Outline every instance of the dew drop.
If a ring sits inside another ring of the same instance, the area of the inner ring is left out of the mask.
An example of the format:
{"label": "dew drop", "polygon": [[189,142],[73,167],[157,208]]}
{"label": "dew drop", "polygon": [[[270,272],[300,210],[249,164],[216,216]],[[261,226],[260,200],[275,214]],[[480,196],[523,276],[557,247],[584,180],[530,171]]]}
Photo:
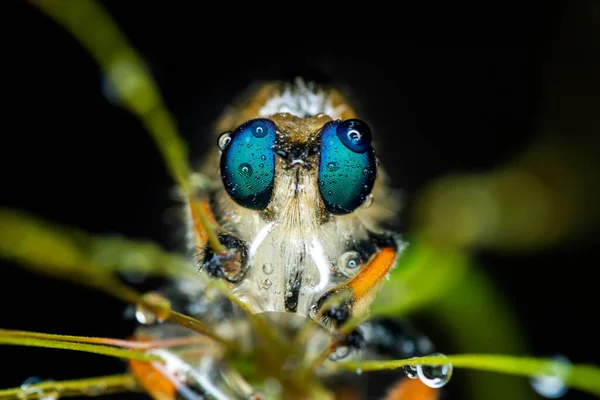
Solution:
{"label": "dew drop", "polygon": [[224,151],[231,141],[231,138],[229,133],[227,131],[219,136],[217,144],[220,151]]}
{"label": "dew drop", "polygon": [[327,163],[327,169],[330,171],[335,171],[339,169],[339,164],[336,162],[331,162]]}
{"label": "dew drop", "polygon": [[407,365],[403,367],[403,371],[406,376],[411,379],[417,379],[418,377],[418,370],[416,366],[408,365]]}
{"label": "dew drop", "polygon": [[360,268],[361,264],[361,258],[359,253],[355,251],[349,251],[342,254],[339,259],[338,264],[340,266],[341,272],[348,276],[352,276],[356,274]]}
{"label": "dew drop", "polygon": [[136,320],[140,323],[146,325],[150,325],[155,324],[157,320],[155,315],[151,312],[141,305],[136,306],[135,316]]}
{"label": "dew drop", "polygon": [[267,278],[261,282],[261,287],[265,290],[266,290],[270,289],[272,285],[272,281],[271,280]]}
{"label": "dew drop", "polygon": [[343,359],[349,356],[350,352],[351,352],[349,347],[345,346],[339,346],[327,357],[332,361],[338,361]]}
{"label": "dew drop", "polygon": [[553,358],[554,362],[549,365],[544,371],[530,380],[530,383],[533,389],[540,395],[547,398],[554,399],[564,396],[567,392],[567,387],[564,383],[570,373],[571,367],[570,361],[566,357],[559,355]]}
{"label": "dew drop", "polygon": [[238,171],[240,175],[247,178],[251,176],[253,171],[252,172],[252,167],[250,164],[246,163],[243,163],[238,166]]}
{"label": "dew drop", "polygon": [[266,158],[266,154],[265,156],[264,154],[260,156],[260,159],[264,161],[265,161],[267,157]]}
{"label": "dew drop", "polygon": [[272,264],[270,263],[265,263],[262,268],[264,273],[267,275],[269,275],[273,273],[274,272],[274,268]]}
{"label": "dew drop", "polygon": [[369,208],[373,203],[374,198],[372,194],[369,194],[365,199],[362,205],[360,206],[363,208]]}
{"label": "dew drop", "polygon": [[[437,366],[433,366],[417,365],[417,373],[420,380],[426,385],[432,388],[440,388],[446,385],[449,381],[452,375],[453,369],[453,365],[449,363]],[[435,353],[430,356],[441,357],[445,357],[444,355],[439,353]]]}
{"label": "dew drop", "polygon": [[53,388],[49,388],[44,391],[43,389],[34,387],[32,386],[42,383],[52,383],[54,380],[49,380],[43,381],[37,377],[33,376],[25,380],[20,386],[21,390],[17,395],[18,398],[23,400],[28,399],[51,400],[55,400],[60,397],[59,390]]}

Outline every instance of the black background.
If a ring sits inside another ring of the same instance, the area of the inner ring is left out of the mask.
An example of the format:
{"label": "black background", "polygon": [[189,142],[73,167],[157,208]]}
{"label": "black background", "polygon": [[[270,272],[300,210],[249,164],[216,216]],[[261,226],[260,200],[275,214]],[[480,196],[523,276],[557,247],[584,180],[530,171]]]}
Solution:
{"label": "black background", "polygon": [[[343,16],[308,7],[276,16],[260,15],[238,19],[193,7],[191,2],[157,3],[107,1],[106,5],[136,48],[144,56],[197,161],[213,145],[212,123],[229,100],[254,79],[285,77],[316,68],[351,88],[381,145],[379,155],[396,185],[405,192],[408,214],[414,194],[429,181],[448,172],[484,171],[500,166],[529,144],[545,100],[546,81],[561,61],[557,51],[578,22],[569,3],[547,3],[537,8],[499,6],[480,9],[454,7],[442,10],[401,10],[397,16],[367,17],[362,10]],[[0,148],[1,204],[28,210],[39,216],[94,232],[154,240],[169,249],[179,245],[164,215],[171,203],[168,193],[171,183],[158,152],[137,119],[106,100],[102,93],[102,77],[92,58],[67,33],[31,6],[17,2],[1,15],[19,27],[4,37],[3,62],[3,122]],[[531,348],[536,355],[566,354],[574,362],[600,362],[595,324],[599,323],[595,240],[512,257],[487,251],[478,257],[498,281],[528,331]],[[3,328],[83,335],[124,337],[131,333],[135,323],[123,317],[124,304],[94,292],[62,282],[44,279],[8,265],[0,274],[1,324]],[[55,380],[120,372],[124,366],[119,360],[55,350],[0,347],[1,362],[0,387],[13,387],[33,375]],[[566,399],[591,398],[574,391]]]}

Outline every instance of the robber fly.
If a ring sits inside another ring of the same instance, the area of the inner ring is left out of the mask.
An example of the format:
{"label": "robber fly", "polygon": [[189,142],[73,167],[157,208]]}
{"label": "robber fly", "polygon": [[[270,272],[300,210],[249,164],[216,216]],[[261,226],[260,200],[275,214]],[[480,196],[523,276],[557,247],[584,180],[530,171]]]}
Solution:
{"label": "robber fly", "polygon": [[[182,258],[129,239],[110,240],[54,228],[14,210],[0,209],[0,255],[47,274],[91,287],[137,306],[135,316],[140,323],[131,340],[60,335],[0,329],[0,343],[79,350],[128,359],[129,373],[124,375],[28,385],[20,388],[0,390],[0,398],[37,398],[143,390],[155,399],[361,399],[371,394],[365,372],[402,368],[382,391],[386,400],[437,399],[456,366],[531,376],[551,377],[589,392],[600,395],[600,370],[594,366],[572,366],[565,362],[482,354],[442,356],[429,339],[406,321],[397,318],[399,308],[380,307],[375,317],[368,317],[379,302],[401,303],[411,296],[381,284],[406,260],[404,239],[387,228],[400,209],[376,155],[377,137],[340,90],[299,79],[292,82],[266,82],[251,87],[217,120],[212,150],[195,175],[191,172],[173,121],[144,65],[103,9],[95,1],[85,0],[69,3],[31,0],[73,33],[98,61],[118,101],[140,118],[153,136],[178,187],[187,235],[187,254]],[[426,249],[417,274],[428,283],[438,278],[429,269],[442,264],[442,281],[452,281],[468,263],[462,253]],[[139,267],[148,272],[168,275],[170,283],[155,292],[140,294],[114,274]],[[437,291],[439,286],[425,288],[412,285],[414,300],[418,291]],[[124,264],[124,256],[132,256],[143,265]],[[479,303],[486,301],[481,289],[477,294]]]}
{"label": "robber fly", "polygon": [[[375,153],[372,131],[338,90],[298,79],[294,82],[272,82],[255,86],[218,120],[214,149],[200,169],[206,180],[196,188],[200,207],[214,226],[223,251],[216,251],[195,207],[187,206],[189,248],[199,267],[211,279],[225,282],[246,311],[234,310],[225,298],[208,300],[206,283],[178,280],[164,290],[163,295],[230,341],[250,352],[259,382],[273,378],[281,384],[280,393],[283,398],[309,398],[316,379],[334,379],[325,372],[311,367],[324,355],[333,360],[365,356],[374,357],[403,358],[429,354],[433,349],[430,341],[405,323],[391,320],[370,321],[347,331],[340,329],[355,316],[364,315],[372,297],[401,255],[404,243],[398,234],[381,228],[383,222],[395,215],[397,207]],[[161,354],[171,363],[172,372],[187,370],[184,389],[206,397],[242,399],[262,396],[261,391],[249,385],[218,356],[211,354],[185,360],[173,354]],[[139,338],[163,339],[175,335],[173,326],[163,324],[153,327],[142,326],[137,334]],[[139,362],[131,362],[132,369],[154,397],[162,388]],[[274,338],[256,328],[247,314],[264,318],[276,334]],[[416,391],[434,390],[426,386],[412,384]],[[264,354],[257,354],[253,349],[263,349]],[[307,329],[311,320],[317,325]],[[267,338],[274,339],[265,346]]]}

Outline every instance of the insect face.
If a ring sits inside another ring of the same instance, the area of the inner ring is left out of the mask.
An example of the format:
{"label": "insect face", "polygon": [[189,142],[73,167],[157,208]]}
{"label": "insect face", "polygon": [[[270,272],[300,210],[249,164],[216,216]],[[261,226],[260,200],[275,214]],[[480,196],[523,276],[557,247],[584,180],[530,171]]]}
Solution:
{"label": "insect face", "polygon": [[[377,166],[371,131],[366,123],[355,118],[349,105],[337,100],[346,112],[337,112],[333,105],[338,92],[307,88],[297,83],[291,88],[280,88],[265,96],[266,85],[248,101],[249,106],[232,112],[226,120],[237,121],[242,117],[249,119],[221,133],[217,141],[219,164],[219,173],[212,173],[213,183],[208,197],[221,234],[244,247],[236,254],[243,254],[243,264],[238,267],[244,277],[232,283],[223,260],[216,262],[207,244],[202,242],[204,258],[200,262],[211,275],[225,278],[233,284],[234,293],[255,312],[285,311],[313,317],[322,302],[318,300],[345,285],[367,268],[368,262],[386,246],[393,249],[393,261],[400,243],[397,237],[378,228],[383,213],[370,210],[375,192],[385,190],[384,182],[377,184]],[[285,104],[286,90],[296,91],[294,99],[302,98],[302,90],[323,101],[316,109],[308,102],[295,108]],[[387,263],[381,274],[370,275],[370,284],[375,284],[389,271]],[[345,288],[356,301],[357,293]],[[205,174],[211,176],[210,170],[206,167]]]}

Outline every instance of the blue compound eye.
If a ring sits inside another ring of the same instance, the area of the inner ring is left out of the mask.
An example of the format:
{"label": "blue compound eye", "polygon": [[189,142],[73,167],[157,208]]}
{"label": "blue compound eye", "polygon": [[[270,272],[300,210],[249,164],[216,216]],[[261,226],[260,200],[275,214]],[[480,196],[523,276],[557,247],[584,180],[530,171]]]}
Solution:
{"label": "blue compound eye", "polygon": [[347,214],[353,211],[365,201],[373,188],[377,171],[374,151],[371,146],[371,131],[364,122],[357,120],[349,120],[344,122],[338,121],[327,123],[321,130],[321,149],[319,169],[319,185],[320,193],[326,209],[329,213],[339,215]]}
{"label": "blue compound eye", "polygon": [[222,152],[220,164],[221,170],[221,178],[228,193],[235,202],[248,209],[261,210],[267,207],[272,196],[275,174],[275,154],[273,150],[276,134],[276,126],[272,121],[265,119],[255,119],[246,122],[231,133],[224,133],[219,139],[219,147]]}

